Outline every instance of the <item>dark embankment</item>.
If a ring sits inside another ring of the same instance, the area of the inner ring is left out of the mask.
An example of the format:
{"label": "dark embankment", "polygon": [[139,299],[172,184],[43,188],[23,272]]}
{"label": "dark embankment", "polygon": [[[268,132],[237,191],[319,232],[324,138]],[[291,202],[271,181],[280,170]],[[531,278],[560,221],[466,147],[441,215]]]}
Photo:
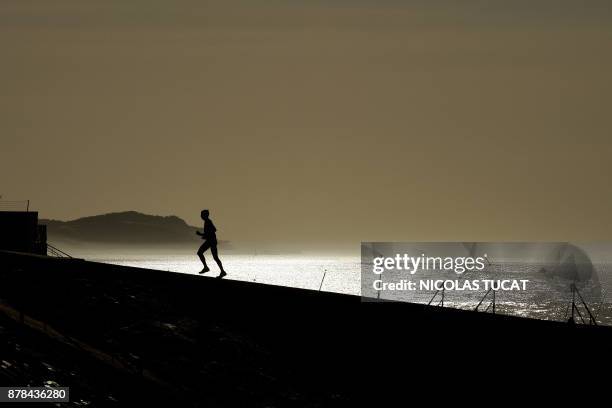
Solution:
{"label": "dark embankment", "polygon": [[[566,324],[397,303],[362,303],[359,297],[157,271],[121,267],[75,260],[56,259],[0,252],[0,292],[5,355],[10,367],[2,367],[2,383],[15,385],[36,384],[52,376],[59,385],[73,386],[71,397],[99,405],[103,402],[135,403],[158,402],[183,406],[277,406],[288,407],[352,405],[358,403],[363,396],[396,391],[390,384],[423,387],[441,384],[456,386],[476,378],[499,382],[513,378],[523,385],[535,387],[571,371],[589,373],[593,367],[608,365],[612,334],[609,328],[571,327]],[[42,374],[32,367],[15,369],[29,360],[45,361],[55,371]]]}

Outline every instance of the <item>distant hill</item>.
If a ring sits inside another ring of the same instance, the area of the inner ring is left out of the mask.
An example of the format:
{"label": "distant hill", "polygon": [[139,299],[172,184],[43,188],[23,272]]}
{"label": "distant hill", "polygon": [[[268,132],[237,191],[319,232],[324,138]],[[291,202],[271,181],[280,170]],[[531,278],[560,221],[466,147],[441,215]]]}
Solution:
{"label": "distant hill", "polygon": [[114,244],[175,244],[201,242],[200,238],[195,235],[196,227],[188,225],[184,220],[176,216],[162,216],[148,215],[133,211],[127,211],[93,216],[76,219],[71,221],[41,220],[41,224],[46,224],[49,242],[76,242]]}

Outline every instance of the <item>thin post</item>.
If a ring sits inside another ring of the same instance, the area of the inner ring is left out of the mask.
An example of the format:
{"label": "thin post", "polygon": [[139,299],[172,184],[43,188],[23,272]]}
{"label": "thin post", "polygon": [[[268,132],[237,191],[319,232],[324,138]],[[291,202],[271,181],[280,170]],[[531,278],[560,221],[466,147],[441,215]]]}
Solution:
{"label": "thin post", "polygon": [[575,286],[572,282],[571,288],[572,292],[572,301],[571,308],[572,306],[571,320],[574,321],[575,300]]}
{"label": "thin post", "polygon": [[27,203],[26,212],[29,212],[29,208],[30,200],[27,200]]}
{"label": "thin post", "polygon": [[474,310],[474,311],[478,311],[479,308],[491,290],[490,288],[485,294],[478,304],[477,305]]}
{"label": "thin post", "polygon": [[435,298],[439,291],[440,290],[436,290],[436,291],[428,303],[427,306],[431,305],[431,304]]}
{"label": "thin post", "polygon": [[578,295],[579,299],[583,305],[587,312],[589,316],[589,320],[590,324],[592,324],[597,325],[597,324],[594,317],[591,312],[590,309],[582,296],[576,286],[576,289],[575,289]]}
{"label": "thin post", "polygon": [[580,311],[577,306],[574,305],[575,310],[579,317],[580,317],[582,324],[586,323],[585,322],[583,317]]}
{"label": "thin post", "polygon": [[492,309],[492,313],[495,314],[496,306],[496,292],[497,291],[493,290],[493,294]]}
{"label": "thin post", "polygon": [[320,284],[319,291],[321,291],[326,275],[327,270],[325,268],[324,273],[324,275],[323,276]]}

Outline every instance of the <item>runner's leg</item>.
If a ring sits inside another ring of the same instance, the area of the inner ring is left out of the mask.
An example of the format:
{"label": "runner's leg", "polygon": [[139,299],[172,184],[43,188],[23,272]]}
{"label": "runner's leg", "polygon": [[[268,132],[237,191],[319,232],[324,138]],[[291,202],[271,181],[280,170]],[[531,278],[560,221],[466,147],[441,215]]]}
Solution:
{"label": "runner's leg", "polygon": [[215,260],[219,267],[221,272],[225,272],[221,261],[218,255],[217,245],[213,245],[212,247],[211,245],[211,252],[214,260]]}
{"label": "runner's leg", "polygon": [[206,240],[199,248],[197,252],[197,254],[201,261],[205,270],[208,269],[204,256],[204,252],[211,247],[210,246],[210,245]]}

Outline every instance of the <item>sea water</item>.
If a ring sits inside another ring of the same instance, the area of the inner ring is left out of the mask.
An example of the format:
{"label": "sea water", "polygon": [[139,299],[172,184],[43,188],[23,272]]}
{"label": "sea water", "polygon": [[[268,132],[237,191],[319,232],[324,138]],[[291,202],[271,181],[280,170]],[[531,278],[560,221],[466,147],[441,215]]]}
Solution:
{"label": "sea water", "polygon": [[[220,256],[228,274],[227,279],[358,295],[361,293],[361,261],[359,257],[346,255],[341,256],[304,254],[286,255],[225,254]],[[539,265],[505,264],[476,273],[462,279],[529,279],[526,291],[496,291],[495,308],[497,313],[542,319],[563,321],[569,318],[571,311],[571,282],[561,279],[552,279],[538,273]],[[88,260],[126,266],[169,271],[196,275],[203,268],[196,255],[180,253],[130,253],[96,252],[75,254]],[[596,264],[597,282],[589,282],[580,289],[599,324],[612,325],[612,265]],[[491,311],[491,296],[484,298],[486,290],[463,291],[444,291],[444,306],[473,310],[482,299],[479,309]],[[407,292],[383,292],[381,298],[428,304],[439,304],[441,299],[440,293],[434,298],[435,291],[422,290]],[[209,254],[207,261],[211,271],[203,275],[210,278],[218,275],[218,267]],[[424,279],[439,278],[434,271],[429,271],[430,275],[420,277]],[[588,322],[586,310],[580,309]]]}
{"label": "sea water", "polygon": [[[267,284],[360,295],[360,258],[347,256],[270,255],[235,254],[221,254],[220,256],[228,275],[225,279],[245,281]],[[195,254],[133,254],[129,255],[106,253],[95,253],[85,257],[87,260],[150,269],[163,270],[198,275],[203,266]],[[211,271],[202,276],[213,277],[219,275],[219,268],[208,253],[207,264]]]}

